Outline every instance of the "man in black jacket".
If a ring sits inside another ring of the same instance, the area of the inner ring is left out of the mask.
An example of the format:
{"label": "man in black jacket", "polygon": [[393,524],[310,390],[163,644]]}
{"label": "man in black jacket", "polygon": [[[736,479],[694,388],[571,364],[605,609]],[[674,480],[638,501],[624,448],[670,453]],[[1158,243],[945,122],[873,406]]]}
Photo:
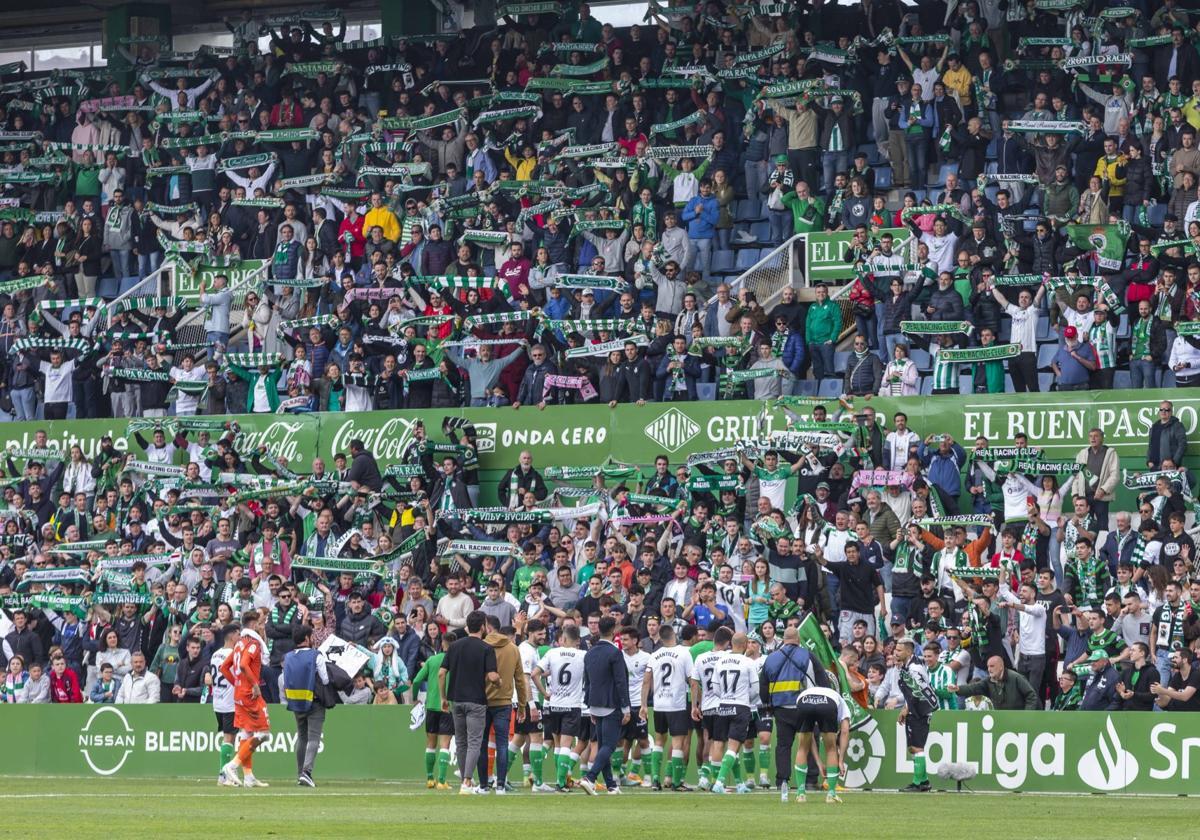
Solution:
{"label": "man in black jacket", "polygon": [[355,590],[349,596],[346,611],[338,627],[338,635],[346,641],[366,647],[371,647],[386,634],[387,629],[383,624],[371,611],[361,591]]}
{"label": "man in black jacket", "polygon": [[548,496],[548,489],[541,475],[532,465],[532,454],[526,449],[519,454],[519,464],[505,473],[498,485],[498,495],[501,505],[508,507],[518,507],[524,493],[532,491],[540,502]]}
{"label": "man in black jacket", "polygon": [[189,703],[199,703],[204,687],[204,677],[208,671],[207,663],[202,656],[202,645],[199,637],[189,637],[185,645],[185,654],[178,662],[175,681],[171,689],[172,702]]}
{"label": "man in black jacket", "polygon": [[637,344],[628,340],[624,347],[624,359],[617,368],[617,374],[620,379],[617,399],[610,403],[611,407],[617,402],[636,402],[639,406],[652,398],[653,371],[648,361],[641,357]]}
{"label": "man in black jacket", "polygon": [[346,475],[346,480],[350,482],[356,490],[368,490],[372,492],[379,492],[382,488],[382,477],[375,458],[365,447],[362,441],[356,438],[350,441],[349,448],[352,457],[352,461]]}
{"label": "man in black jacket", "polygon": [[13,629],[4,639],[4,657],[6,662],[16,655],[20,655],[27,669],[30,664],[38,663],[44,666],[47,660],[42,642],[37,633],[29,627],[28,614],[23,611],[14,611],[12,615]]}
{"label": "man in black jacket", "polygon": [[580,783],[588,795],[595,795],[595,783],[598,776],[603,773],[606,789],[610,791],[617,789],[612,773],[610,760],[623,726],[629,722],[631,709],[628,687],[628,672],[623,655],[613,642],[616,620],[611,616],[603,616],[599,622],[599,640],[588,651],[584,658],[584,682],[585,704],[590,710],[595,729],[598,749],[590,769]]}
{"label": "man in black jacket", "polygon": [[302,623],[299,606],[295,601],[294,589],[284,586],[279,589],[276,604],[271,608],[265,627],[265,634],[270,658],[263,668],[264,695],[269,703],[278,702],[278,682],[284,656],[294,648],[293,635],[294,629]]}

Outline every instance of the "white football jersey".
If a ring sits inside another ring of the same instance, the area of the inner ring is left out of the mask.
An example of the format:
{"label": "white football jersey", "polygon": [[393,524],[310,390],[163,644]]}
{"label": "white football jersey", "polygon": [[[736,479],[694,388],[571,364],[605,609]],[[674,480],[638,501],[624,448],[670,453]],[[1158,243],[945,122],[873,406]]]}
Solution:
{"label": "white football jersey", "polygon": [[645,673],[650,660],[650,655],[644,651],[637,649],[632,656],[627,652],[623,652],[628,674],[628,688],[631,706],[639,709],[641,701],[641,692]]}
{"label": "white football jersey", "polygon": [[756,658],[746,657],[752,668],[754,678],[751,693],[751,709],[756,710],[761,706],[761,700],[760,687],[762,670],[767,658],[761,655]]}
{"label": "white football jersey", "polygon": [[214,712],[225,713],[231,713],[235,712],[234,703],[234,687],[226,679],[220,670],[222,664],[232,653],[231,649],[219,648],[212,655],[210,661],[210,672],[213,682],[211,693],[213,708]]}
{"label": "white football jersey", "polygon": [[671,647],[663,647],[651,654],[648,666],[653,682],[652,707],[657,712],[680,711],[686,710],[690,684],[694,671],[693,661],[686,648],[679,645]]}
{"label": "white football jersey", "polygon": [[714,681],[717,664],[727,651],[712,651],[701,654],[695,661],[695,671],[693,679],[701,685],[701,713],[714,713],[721,703],[721,691]]}
{"label": "white football jersey", "polygon": [[756,692],[755,669],[748,657],[743,654],[725,651],[717,662],[713,681],[720,693],[720,704],[724,706],[735,705],[749,708],[752,704],[752,694]]}
{"label": "white football jersey", "polygon": [[546,703],[547,709],[551,711],[574,709],[582,709],[584,705],[584,663],[585,651],[578,648],[553,648],[536,664],[545,676],[546,685],[550,695]]}
{"label": "white football jersey", "polygon": [[527,641],[523,641],[518,647],[523,672],[526,678],[530,694],[530,700],[535,703],[540,702],[542,698],[531,676],[534,669],[537,665],[539,659],[537,648]]}

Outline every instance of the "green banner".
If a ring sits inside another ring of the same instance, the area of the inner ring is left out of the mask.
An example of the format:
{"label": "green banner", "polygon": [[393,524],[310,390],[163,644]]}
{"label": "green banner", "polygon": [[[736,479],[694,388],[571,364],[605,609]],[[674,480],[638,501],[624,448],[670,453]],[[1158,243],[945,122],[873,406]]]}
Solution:
{"label": "green banner", "polygon": [[[420,420],[438,442],[444,417],[463,417],[477,429],[483,489],[480,505],[494,504],[495,487],[502,473],[513,466],[523,448],[534,451],[536,466],[584,466],[604,463],[611,455],[626,463],[648,467],[660,453],[680,464],[690,455],[763,438],[788,428],[783,409],[747,399],[677,404],[622,405],[600,414],[591,406],[559,406],[543,412],[505,409],[470,409],[289,415],[241,415],[233,417],[241,426],[238,448],[244,452],[263,444],[303,473],[309,471],[312,458],[319,455],[329,464],[336,453],[347,453],[350,440],[359,438],[384,466],[399,462]],[[871,403],[884,419],[899,409],[907,413],[910,427],[921,435],[949,433],[969,449],[978,435],[986,436],[991,446],[1010,446],[1015,435],[1024,432],[1047,460],[1071,460],[1087,442],[1088,431],[1095,426],[1105,433],[1105,442],[1117,450],[1126,469],[1143,472],[1151,424],[1156,421],[1159,400],[1170,399],[1191,443],[1191,454],[1200,454],[1200,395],[1178,390],[1111,391],[892,398],[875,397]],[[131,446],[124,436],[127,420],[74,420],[0,425],[0,448],[32,449],[38,428],[48,431],[48,446],[64,450],[78,443],[89,458],[95,455],[101,435],[112,435],[119,448]],[[1118,490],[1118,504],[1125,504],[1124,491]],[[133,445],[135,458],[144,454]]]}
{"label": "green banner", "polygon": [[[976,791],[1060,793],[1126,793],[1184,796],[1195,792],[1191,777],[1195,729],[1187,715],[1089,712],[938,712],[934,714],[926,750],[929,774],[935,787],[953,789],[954,783],[936,777],[938,767],[951,762],[970,766],[976,773],[969,786]],[[6,763],[0,773],[42,776],[142,778],[210,778],[216,774],[221,736],[215,730],[211,707],[204,705],[21,705],[6,708],[6,748],[22,761]],[[410,706],[338,706],[327,713],[317,769],[322,779],[346,781],[376,779],[415,781],[423,777],[425,731],[409,729]],[[904,732],[894,711],[877,711],[850,735],[845,785],[852,789],[897,789],[912,780]],[[271,705],[271,736],[255,753],[255,775],[273,784],[295,779],[295,719],[282,705]]]}
{"label": "green banner", "polygon": [[[854,278],[853,265],[844,259],[846,249],[854,237],[854,231],[840,231],[824,233],[809,233],[805,235],[805,243],[806,269],[810,282],[822,282],[848,281]],[[890,233],[893,237],[893,252],[903,253],[902,249],[911,237],[911,231],[907,228],[883,228],[877,234]]]}

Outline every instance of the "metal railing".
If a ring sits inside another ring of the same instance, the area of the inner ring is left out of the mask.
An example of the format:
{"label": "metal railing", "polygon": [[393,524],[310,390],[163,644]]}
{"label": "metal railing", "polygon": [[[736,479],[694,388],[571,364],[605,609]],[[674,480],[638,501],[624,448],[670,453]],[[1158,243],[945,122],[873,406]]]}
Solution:
{"label": "metal railing", "polygon": [[[774,249],[729,283],[734,295],[742,288],[752,291],[763,308],[769,310],[779,299],[785,286],[800,288],[804,286],[804,236],[800,234],[792,237]],[[709,300],[710,305],[716,299],[715,294]]]}

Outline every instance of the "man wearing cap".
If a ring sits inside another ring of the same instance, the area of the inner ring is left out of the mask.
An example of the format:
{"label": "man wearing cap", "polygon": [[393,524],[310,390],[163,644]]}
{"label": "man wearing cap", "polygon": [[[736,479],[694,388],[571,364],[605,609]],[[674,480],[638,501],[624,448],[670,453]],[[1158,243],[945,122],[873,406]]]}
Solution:
{"label": "man wearing cap", "polygon": [[1088,663],[1091,672],[1080,707],[1080,711],[1114,711],[1122,708],[1122,700],[1116,690],[1120,677],[1104,650],[1096,649],[1088,656]]}
{"label": "man wearing cap", "polygon": [[1058,390],[1064,391],[1087,390],[1090,373],[1098,368],[1098,361],[1094,349],[1088,344],[1079,341],[1078,330],[1073,326],[1066,326],[1063,332],[1064,344],[1059,347],[1052,362],[1051,367],[1057,382]]}

